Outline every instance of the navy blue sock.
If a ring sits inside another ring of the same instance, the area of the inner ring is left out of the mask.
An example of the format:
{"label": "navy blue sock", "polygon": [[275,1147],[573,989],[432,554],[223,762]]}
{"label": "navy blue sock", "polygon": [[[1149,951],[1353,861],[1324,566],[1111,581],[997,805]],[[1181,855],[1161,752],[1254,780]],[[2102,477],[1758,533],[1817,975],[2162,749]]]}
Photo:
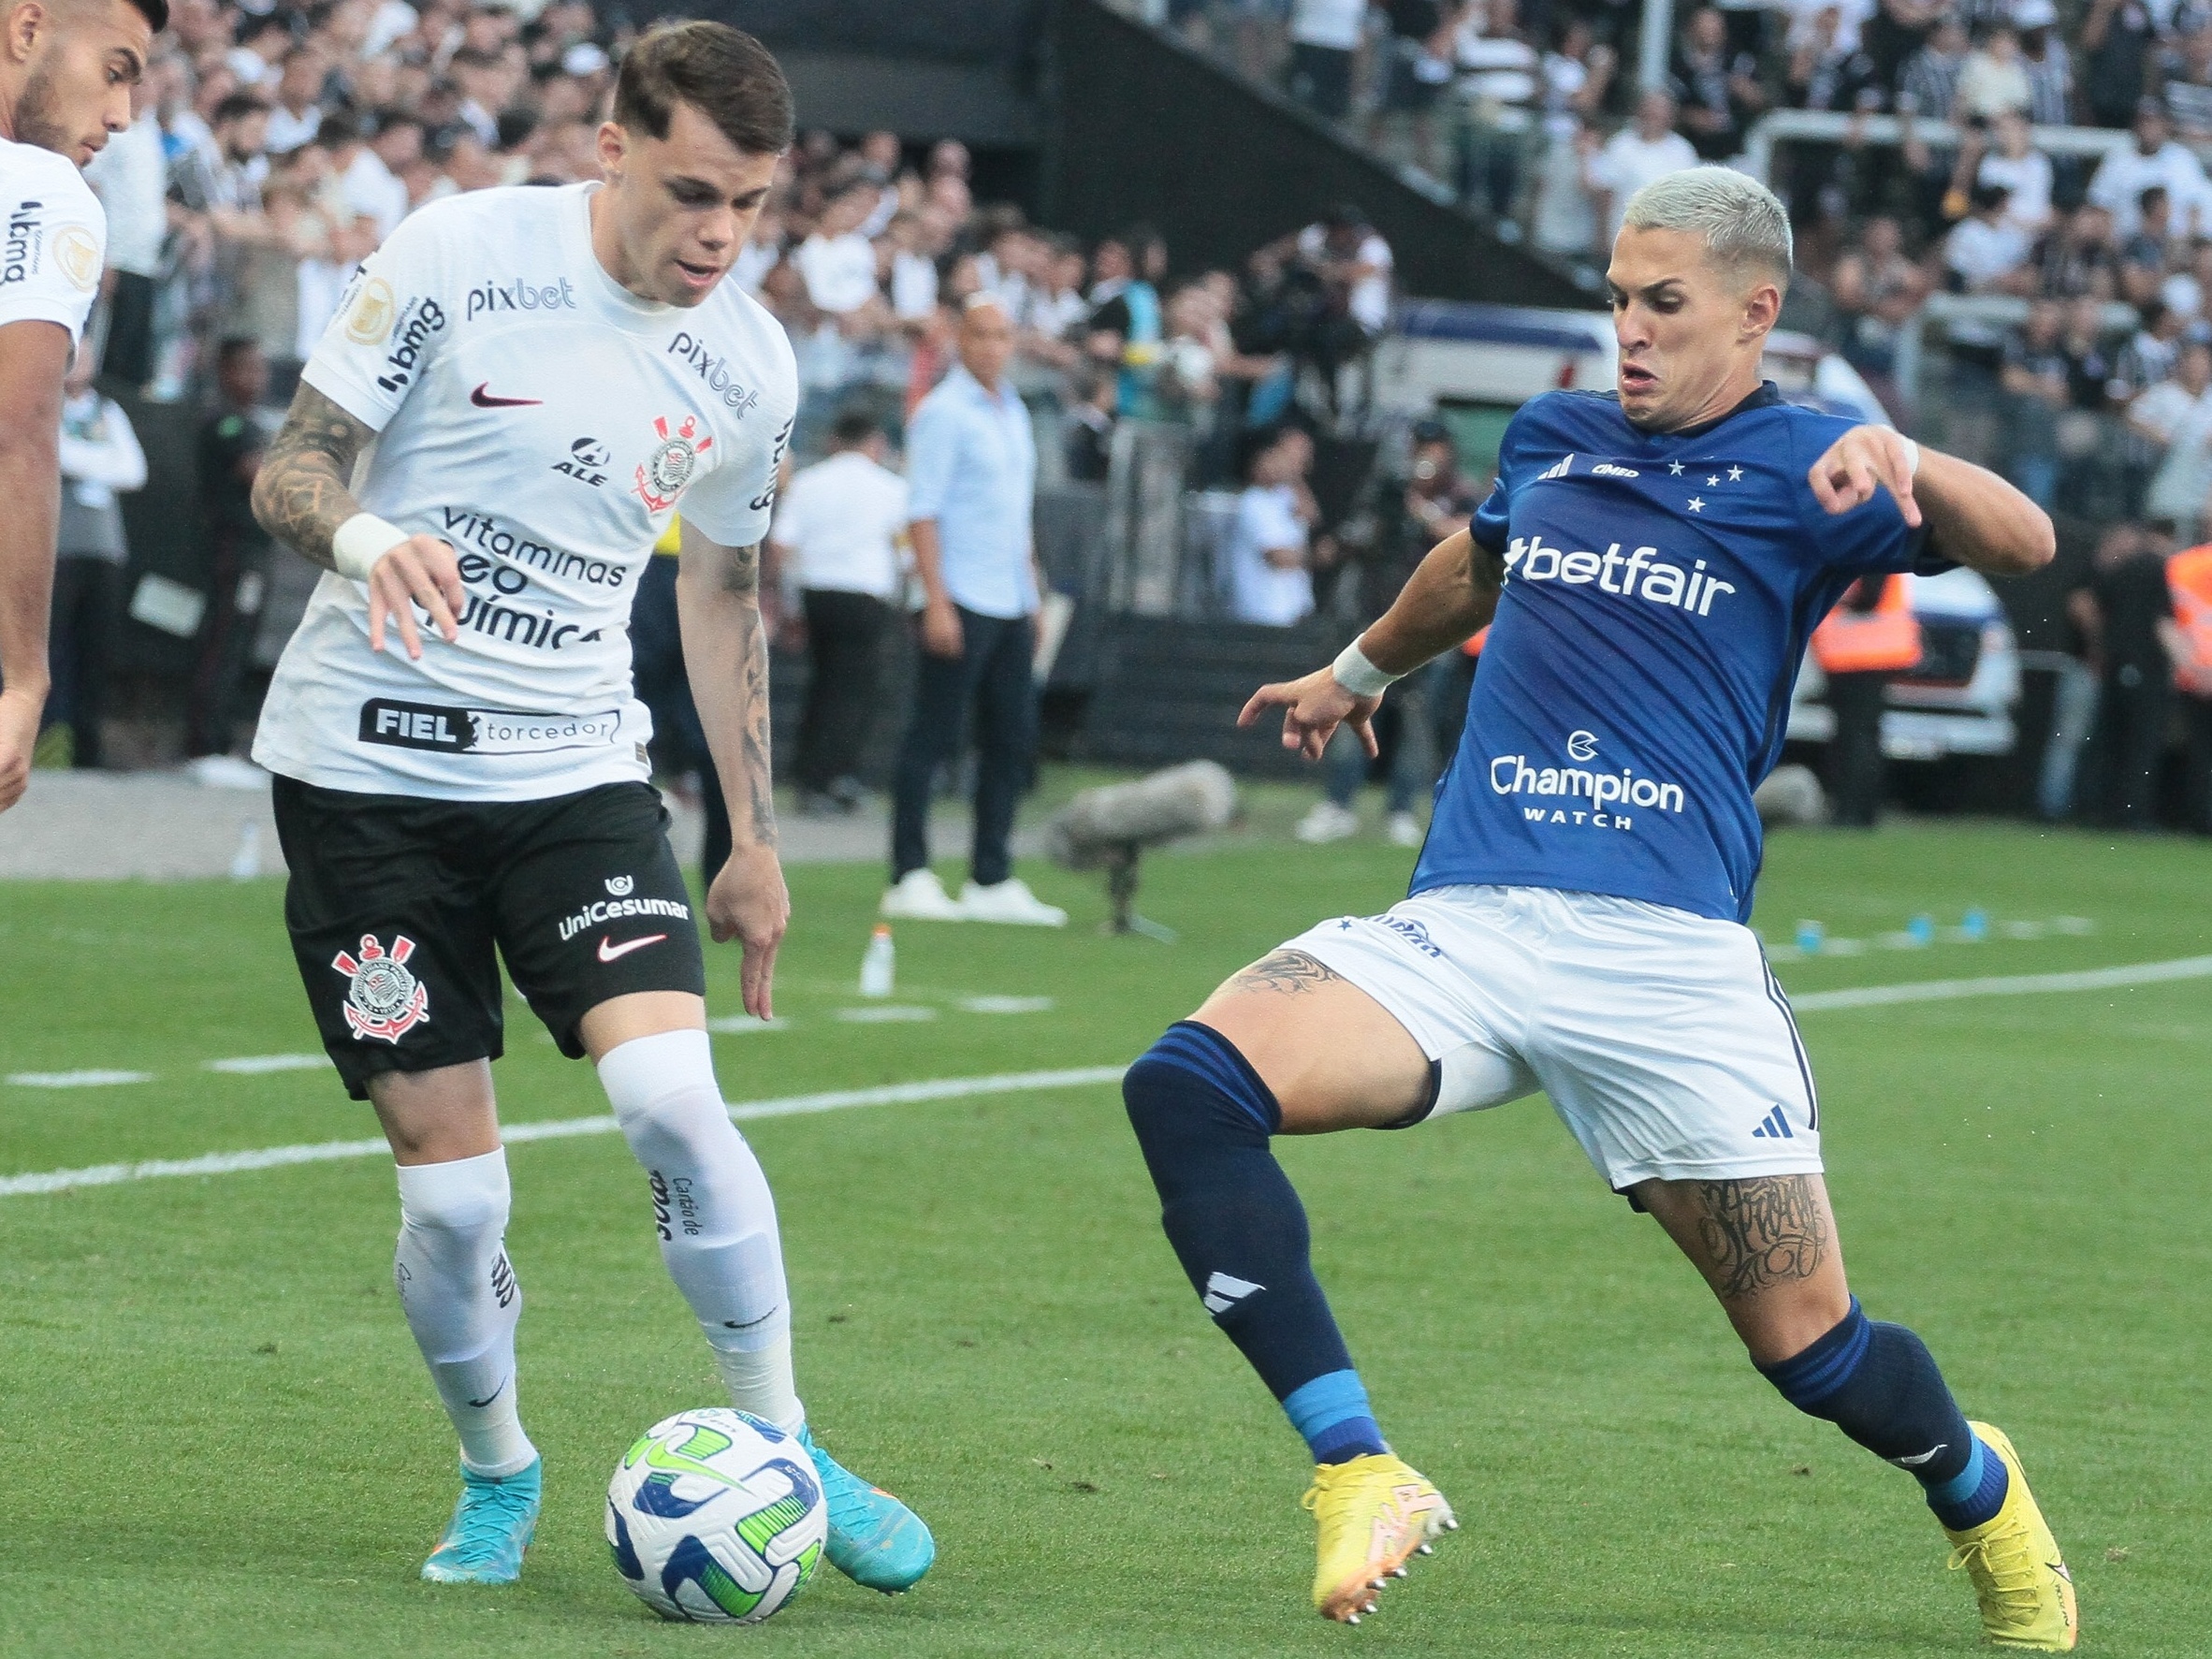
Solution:
{"label": "navy blue sock", "polygon": [[1281,1115],[1272,1093],[1233,1044],[1208,1026],[1179,1021],[1129,1070],[1123,1080],[1126,1107],[1162,1202],[1162,1226],[1193,1287],[1215,1321],[1255,1368],[1307,1443],[1317,1463],[1334,1463],[1387,1450],[1365,1393],[1310,1262],[1308,1228],[1302,1203],[1268,1146]]}
{"label": "navy blue sock", "polygon": [[1845,1317],[1812,1346],[1783,1362],[1758,1368],[1790,1403],[1810,1415],[1834,1422],[1853,1440],[1916,1476],[1940,1522],[1959,1532],[1993,1519],[2004,1498],[2009,1481],[2002,1461],[1972,1433],[1924,1343],[1905,1326],[1868,1320],[1855,1296]]}

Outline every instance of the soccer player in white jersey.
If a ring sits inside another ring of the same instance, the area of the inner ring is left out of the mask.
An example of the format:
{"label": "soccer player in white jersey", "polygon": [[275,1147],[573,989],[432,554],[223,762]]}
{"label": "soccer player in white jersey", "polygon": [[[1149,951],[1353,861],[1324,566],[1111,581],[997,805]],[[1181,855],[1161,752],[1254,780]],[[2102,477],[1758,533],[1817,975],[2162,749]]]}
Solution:
{"label": "soccer player in white jersey", "polygon": [[633,692],[626,619],[651,546],[681,506],[679,604],[695,699],[727,797],[735,845],[706,898],[712,937],[741,941],[744,1006],[767,1018],[774,962],[789,914],[770,793],[766,651],[758,604],[759,554],[797,400],[793,360],[779,325],[726,277],[770,188],[793,128],[790,90],[765,49],[727,25],[694,21],[652,30],[626,56],[598,147],[604,182],[468,193],[418,210],[361,269],[318,349],[255,481],[255,510],[269,531],[328,569],[276,670],[254,753],[270,771],[289,879],[286,923],[324,1041],[351,1094],[371,1100],[397,1157],[401,1219],[395,1273],[406,1317],[461,1442],[462,1496],[423,1576],[446,1582],[515,1579],[539,1509],[541,1461],[517,1415],[514,1337],[522,1298],[502,1245],[510,1195],[488,1063],[502,1053],[502,988],[494,952],[566,1055],[589,1057],[648,1182],[665,1265],[699,1321],[735,1404],[804,1443],[830,1500],[829,1558],[863,1585],[902,1591],[927,1570],[935,1546],[911,1510],[843,1470],[814,1443],[793,1386],[789,1302],[774,1204],[759,1163],[728,1117],[710,1060],[700,936],[647,770],[648,715]]}
{"label": "soccer player in white jersey", "polygon": [[[1905,1327],[1869,1320],[1849,1290],[1822,1172],[1819,1104],[1788,1006],[1748,927],[1760,841],[1750,793],[1774,763],[1806,634],[1855,578],[1939,556],[1992,574],[2027,573],[2052,557],[2053,530],[2034,503],[1992,473],[1875,428],[1784,404],[1758,370],[1791,271],[1788,221],[1766,187],[1726,169],[1700,168],[1649,184],[1629,202],[1608,274],[1621,355],[1615,394],[1550,393],[1524,405],[1504,435],[1496,487],[1469,527],[1434,548],[1389,611],[1328,669],[1258,691],[1242,718],[1285,710],[1284,744],[1316,758],[1340,723],[1363,736],[1385,685],[1492,623],[1467,720],[1406,899],[1383,916],[1327,921],[1232,978],[1129,1070],[1125,1100],[1162,1200],[1164,1229],[1202,1302],[1270,1386],[1314,1456],[1317,1609],[1348,1623],[1452,1516],[1436,1488],[1390,1451],[1312,1269],[1303,1210],[1268,1146],[1270,1135],[1404,1126],[1543,1091],[1610,1186],[1651,1214],[1707,1278],[1754,1364],[1790,1402],[1914,1475],[1976,1589],[1986,1635],[2014,1647],[2072,1648],[2075,1604],[2061,1559],[2005,1435],[1964,1419],[1923,1342]],[[1410,1242],[1430,1221],[1405,1215],[1394,1223]]]}
{"label": "soccer player in white jersey", "polygon": [[59,506],[58,441],[64,378],[97,293],[105,249],[105,213],[78,170],[131,122],[131,90],[140,80],[153,36],[167,24],[167,0],[19,0],[0,6],[0,812],[23,793],[49,683],[47,646]]}

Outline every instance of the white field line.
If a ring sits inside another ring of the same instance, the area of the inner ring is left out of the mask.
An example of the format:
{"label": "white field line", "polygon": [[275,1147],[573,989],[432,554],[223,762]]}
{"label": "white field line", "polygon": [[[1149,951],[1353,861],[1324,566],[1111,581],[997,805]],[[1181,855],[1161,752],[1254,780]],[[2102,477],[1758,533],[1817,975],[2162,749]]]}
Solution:
{"label": "white field line", "polygon": [[[1901,983],[1811,993],[1791,999],[1796,1011],[1813,1011],[1913,1002],[2103,989],[2212,977],[2212,955],[2072,972]],[[383,1139],[365,1139],[203,1155],[194,1158],[123,1163],[0,1177],[0,1197],[47,1193],[163,1177],[222,1174],[298,1164],[379,1156],[387,1152]],[[907,1103],[1099,1084],[1117,1081],[1126,1068],[1112,1066],[925,1081],[739,1103],[729,1110],[734,1121],[804,1114],[875,1105]],[[612,1115],[507,1125],[502,1138],[509,1143],[613,1132],[617,1126]]]}
{"label": "white field line", "polygon": [[[279,1146],[181,1158],[114,1164],[0,1177],[0,1197],[49,1193],[157,1178],[224,1174],[301,1164],[389,1155],[386,1142],[377,1138]],[[732,1105],[729,1115],[738,1121],[815,1113],[867,1106],[910,1103],[1117,1083],[1127,1068],[1111,1066],[943,1079],[771,1099]],[[618,1126],[613,1115],[602,1115],[503,1126],[502,1141],[511,1143],[615,1132]]]}
{"label": "white field line", "polygon": [[2100,969],[2030,975],[1909,982],[1817,992],[1790,997],[1792,1007],[1799,1012],[1997,996],[2026,995],[2115,988],[2212,976],[2212,954],[2161,962],[2117,966]]}

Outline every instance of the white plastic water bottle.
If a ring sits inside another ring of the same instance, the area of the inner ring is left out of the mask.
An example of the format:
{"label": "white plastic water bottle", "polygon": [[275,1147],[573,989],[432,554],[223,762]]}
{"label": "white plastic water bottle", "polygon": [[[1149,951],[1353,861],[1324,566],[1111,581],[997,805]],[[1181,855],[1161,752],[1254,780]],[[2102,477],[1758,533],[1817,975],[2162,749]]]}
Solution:
{"label": "white plastic water bottle", "polygon": [[895,980],[895,948],[892,930],[888,924],[877,924],[864,955],[859,977],[859,995],[872,997],[888,997],[893,994]]}
{"label": "white plastic water bottle", "polygon": [[260,827],[258,822],[249,820],[241,824],[240,838],[228,869],[229,879],[240,881],[256,879],[261,873],[259,851]]}

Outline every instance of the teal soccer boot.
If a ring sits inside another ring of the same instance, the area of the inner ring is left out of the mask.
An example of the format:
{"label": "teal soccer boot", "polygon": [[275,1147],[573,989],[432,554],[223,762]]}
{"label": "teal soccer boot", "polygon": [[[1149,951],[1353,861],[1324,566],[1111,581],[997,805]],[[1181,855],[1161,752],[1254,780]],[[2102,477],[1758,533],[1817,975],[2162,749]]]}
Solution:
{"label": "teal soccer boot", "polygon": [[921,1518],[895,1497],[852,1475],[819,1448],[808,1430],[802,1429],[799,1438],[808,1450],[822,1484],[830,1513],[826,1552],[831,1564],[859,1585],[891,1594],[908,1590],[922,1579],[935,1560],[935,1540]]}
{"label": "teal soccer boot", "polygon": [[542,1457],[513,1476],[496,1479],[462,1468],[463,1490],[443,1538],[421,1568],[421,1578],[433,1582],[490,1584],[512,1583],[519,1578],[524,1552],[532,1535],[542,1503]]}

